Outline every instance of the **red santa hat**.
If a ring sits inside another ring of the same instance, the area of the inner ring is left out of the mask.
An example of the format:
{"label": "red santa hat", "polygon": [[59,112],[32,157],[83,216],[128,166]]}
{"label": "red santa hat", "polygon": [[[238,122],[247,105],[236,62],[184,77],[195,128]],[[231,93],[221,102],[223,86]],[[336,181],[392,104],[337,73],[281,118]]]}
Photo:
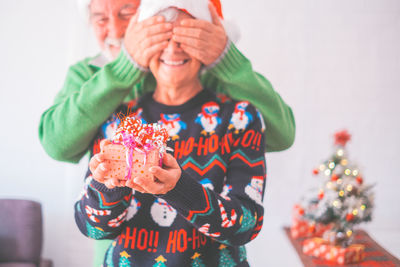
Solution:
{"label": "red santa hat", "polygon": [[142,21],[157,14],[161,12],[162,16],[167,16],[166,19],[169,20],[170,14],[166,14],[163,12],[169,8],[174,7],[182,10],[188,13],[194,17],[198,19],[204,20],[212,22],[212,19],[209,11],[208,4],[210,2],[213,4],[218,14],[221,19],[223,18],[220,0],[161,0],[141,0],[139,11],[139,16],[138,21]]}
{"label": "red santa hat", "polygon": [[[153,16],[164,9],[166,9],[169,7],[176,7],[180,9],[184,9],[193,16],[197,18],[206,20],[211,22],[211,17],[208,10],[208,0],[193,0],[195,1],[187,0],[141,0],[141,9],[143,9],[143,14],[140,15],[139,21],[143,20],[146,18]],[[92,0],[76,0],[79,11],[85,18],[87,18],[90,4]],[[209,0],[214,6],[218,14],[221,19],[223,18],[221,5],[220,0]]]}
{"label": "red santa hat", "polygon": [[[139,11],[140,10],[138,21],[141,21],[162,12],[161,15],[165,16],[168,21],[175,16],[168,11],[164,12],[161,11],[164,11],[171,7],[175,7],[183,10],[198,19],[204,20],[212,22],[212,20],[207,3],[211,2],[215,8],[223,24],[227,34],[233,42],[239,41],[240,36],[239,29],[236,24],[231,21],[226,21],[223,16],[221,3],[220,0],[141,0]],[[89,8],[91,0],[77,0],[78,7],[79,11],[84,18],[89,19]]]}
{"label": "red santa hat", "polygon": [[219,16],[227,34],[232,41],[237,42],[240,36],[238,27],[233,22],[224,20],[221,3],[220,0],[142,0],[139,9],[139,14],[138,21],[142,21],[148,18],[158,14],[164,16],[168,22],[169,21],[173,20],[176,15],[176,13],[171,7],[177,8],[186,12],[193,16],[194,18],[207,21],[212,22],[212,20],[208,5],[212,3],[215,8],[218,15]]}

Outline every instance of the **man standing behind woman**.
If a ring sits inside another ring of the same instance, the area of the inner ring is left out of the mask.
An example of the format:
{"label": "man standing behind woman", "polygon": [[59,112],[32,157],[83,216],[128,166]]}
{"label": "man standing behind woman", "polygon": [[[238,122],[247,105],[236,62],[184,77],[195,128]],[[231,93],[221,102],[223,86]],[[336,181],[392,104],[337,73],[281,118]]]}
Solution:
{"label": "man standing behind woman", "polygon": [[[143,95],[131,108],[136,117],[150,123],[158,122],[165,126],[171,138],[167,146],[174,148],[174,154],[163,153],[162,165],[149,168],[154,177],[133,176],[127,180],[124,176],[109,178],[107,173],[111,166],[104,159],[104,153],[98,153],[97,143],[104,147],[110,137],[108,129],[118,124],[120,111],[125,115],[131,106],[121,105],[99,131],[92,145],[86,191],[75,206],[75,220],[81,232],[88,237],[96,239],[113,239],[103,258],[103,266],[249,266],[244,245],[255,238],[262,228],[264,211],[262,202],[265,188],[266,170],[263,129],[264,124],[255,107],[247,101],[222,99],[215,94],[213,88],[204,88],[199,79],[202,63],[184,50],[181,43],[170,37],[165,48],[149,59],[149,68],[156,81],[156,90]],[[138,22],[156,14],[164,16],[173,29],[186,19],[207,19],[208,9],[206,0],[195,0],[188,5],[189,0],[161,0],[155,8],[151,0],[142,0]]]}
{"label": "man standing behind woman", "polygon": [[[135,99],[146,92],[155,90],[155,79],[148,69],[150,58],[165,48],[169,39],[177,40],[186,52],[201,62],[206,71],[200,78],[203,87],[225,94],[235,99],[248,100],[260,111],[266,123],[265,135],[267,151],[279,151],[290,147],[294,140],[295,128],[294,118],[291,110],[263,76],[253,71],[250,63],[229,39],[221,22],[221,10],[219,5],[215,11],[213,4],[210,9],[212,21],[190,19],[186,19],[172,29],[171,25],[161,16],[152,17],[138,23],[129,23],[131,18],[135,14],[140,2],[136,0],[81,0],[90,15],[90,20],[102,52],[97,56],[87,58],[70,67],[63,87],[56,97],[54,103],[42,116],[39,129],[39,135],[43,146],[49,155],[58,160],[77,163],[87,152],[97,133],[98,129],[122,103]],[[120,49],[123,44],[126,49]]]}
{"label": "man standing behind woman", "polygon": [[[246,100],[253,104],[261,113],[266,123],[265,135],[269,137],[266,144],[267,152],[280,151],[288,148],[293,144],[295,135],[295,122],[291,108],[287,105],[264,77],[253,71],[250,61],[243,56],[226,34],[220,18],[216,14],[215,9],[211,10],[212,22],[189,19],[182,21],[180,25],[172,30],[171,25],[161,16],[151,17],[139,23],[129,23],[131,18],[135,14],[140,2],[139,0],[78,0],[84,2],[90,16],[90,21],[102,52],[94,57],[89,57],[77,63],[69,68],[63,87],[56,96],[53,105],[42,114],[39,127],[39,138],[46,152],[53,158],[57,160],[77,163],[87,152],[88,148],[101,124],[110,116],[121,103],[136,99],[146,91],[152,91],[156,88],[154,78],[148,70],[149,59],[166,47],[167,41],[171,36],[182,44],[182,48],[201,62],[206,71],[200,78],[202,85],[235,99]],[[120,49],[123,43],[126,49]]]}

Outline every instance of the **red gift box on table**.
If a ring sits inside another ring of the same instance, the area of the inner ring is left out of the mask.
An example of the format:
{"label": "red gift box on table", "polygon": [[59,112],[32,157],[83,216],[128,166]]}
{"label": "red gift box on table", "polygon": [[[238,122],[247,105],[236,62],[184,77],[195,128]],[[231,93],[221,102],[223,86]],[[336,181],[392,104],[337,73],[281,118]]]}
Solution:
{"label": "red gift box on table", "polygon": [[301,205],[300,204],[296,204],[293,206],[292,213],[292,222],[294,222],[300,219],[301,219],[305,212]]}
{"label": "red gift box on table", "polygon": [[293,208],[292,226],[290,228],[291,237],[295,239],[300,238],[304,238],[309,237],[307,238],[316,237],[321,237],[324,233],[326,231],[331,229],[332,228],[332,224],[324,225],[325,224],[316,223],[312,223],[308,221],[303,218],[304,213],[304,209],[298,204],[296,204]]}
{"label": "red gift box on table", "polygon": [[292,238],[296,238],[294,239],[305,237],[311,237],[310,229],[309,224],[307,221],[301,220],[297,220],[296,222],[295,220],[290,228],[290,231]]}
{"label": "red gift box on table", "polygon": [[302,245],[303,253],[310,256],[320,257],[321,245],[325,245],[330,244],[325,240],[323,239],[318,237],[314,237],[314,238],[307,239],[303,241],[303,247]]}
{"label": "red gift box on table", "polygon": [[316,224],[310,223],[307,221],[303,220],[299,220],[294,222],[290,228],[291,236],[296,239],[298,238],[302,238],[309,237],[307,238],[315,237],[319,237],[323,236],[324,232],[329,230],[333,227],[332,226],[331,224],[326,225],[317,223]]}
{"label": "red gift box on table", "polygon": [[[153,166],[160,166],[161,159],[160,158],[160,154],[158,149],[154,149],[149,151],[143,152],[135,149],[129,150],[125,146],[118,144],[110,143],[103,145],[101,151],[104,155],[105,162],[108,166],[108,170],[104,178],[116,178],[121,179],[125,178],[128,179],[140,176],[144,176],[146,178],[153,179],[153,175],[149,173],[148,169]],[[130,166],[128,165],[129,161],[129,157],[130,159]],[[129,153],[131,153],[131,158],[130,158]],[[130,170],[130,176],[128,175]]]}
{"label": "red gift box on table", "polygon": [[330,261],[337,264],[341,265],[353,263],[357,263],[363,260],[365,256],[365,246],[360,244],[354,244],[347,247],[343,247],[331,245],[329,242],[321,238],[312,238],[304,241],[303,244],[303,253],[310,256],[316,257],[320,259]]}

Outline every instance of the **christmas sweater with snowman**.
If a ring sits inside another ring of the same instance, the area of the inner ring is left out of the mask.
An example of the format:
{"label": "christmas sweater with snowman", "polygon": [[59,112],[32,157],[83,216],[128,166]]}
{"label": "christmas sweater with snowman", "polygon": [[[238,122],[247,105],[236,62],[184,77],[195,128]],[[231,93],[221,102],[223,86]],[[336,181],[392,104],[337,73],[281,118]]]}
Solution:
{"label": "christmas sweater with snowman", "polygon": [[266,165],[264,155],[264,123],[260,114],[248,101],[234,101],[224,96],[217,96],[211,91],[204,89],[190,100],[180,106],[167,106],[153,100],[152,93],[146,94],[136,103],[130,103],[119,108],[101,127],[98,135],[92,144],[92,155],[100,151],[99,144],[102,139],[111,138],[119,122],[117,114],[131,112],[145,123],[159,122],[166,126],[171,137],[168,146],[174,149],[173,154],[182,168],[182,175],[174,189],[163,195],[143,194],[126,187],[109,188],[94,180],[88,171],[85,188],[80,199],[75,205],[75,220],[81,232],[92,239],[114,239],[106,253],[103,266],[248,266],[244,245],[256,237],[261,229],[263,220],[263,209],[262,202],[266,178]]}

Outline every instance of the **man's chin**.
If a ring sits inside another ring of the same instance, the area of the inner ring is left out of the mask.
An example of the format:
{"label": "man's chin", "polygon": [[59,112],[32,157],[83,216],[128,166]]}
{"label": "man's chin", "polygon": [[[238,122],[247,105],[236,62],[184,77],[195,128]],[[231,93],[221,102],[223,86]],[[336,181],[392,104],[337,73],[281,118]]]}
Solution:
{"label": "man's chin", "polygon": [[121,49],[120,47],[113,47],[111,48],[107,48],[104,50],[103,51],[104,56],[110,61],[111,61],[117,58],[118,55]]}

